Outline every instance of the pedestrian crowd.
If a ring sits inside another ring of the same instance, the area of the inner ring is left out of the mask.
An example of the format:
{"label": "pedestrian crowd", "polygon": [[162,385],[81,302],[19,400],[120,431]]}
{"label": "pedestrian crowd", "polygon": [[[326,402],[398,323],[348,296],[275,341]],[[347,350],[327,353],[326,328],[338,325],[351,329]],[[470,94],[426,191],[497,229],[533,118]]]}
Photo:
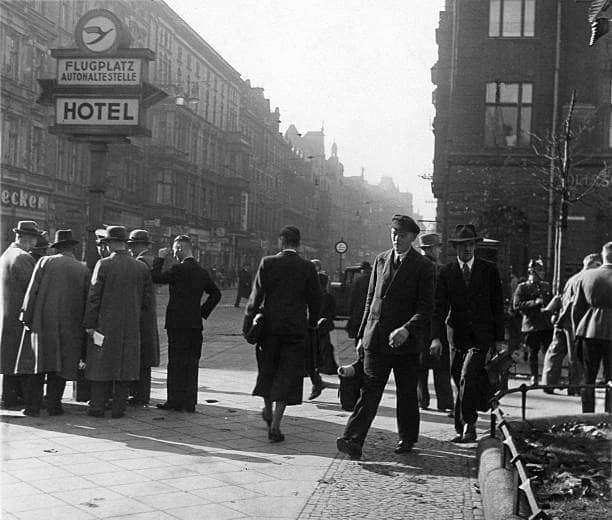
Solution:
{"label": "pedestrian crowd", "polygon": [[[359,389],[352,400],[340,395],[343,406],[352,412],[336,447],[353,458],[359,457],[392,370],[396,384],[398,441],[395,453],[410,453],[419,437],[420,410],[431,406],[428,379],[432,369],[438,410],[454,418],[455,443],[475,442],[478,411],[487,411],[494,386],[491,367],[516,347],[518,319],[528,353],[533,385],[539,384],[538,353],[545,350],[543,381],[548,393],[560,382],[561,363],[567,354],[571,384],[594,384],[602,363],[605,380],[610,381],[612,340],[612,242],[604,245],[601,255],[591,254],[584,258],[584,269],[568,280],[561,294],[553,295],[541,259],[530,260],[526,282],[513,281],[509,345],[505,340],[505,314],[501,277],[496,265],[474,254],[482,238],[472,224],[458,225],[448,240],[457,256],[444,265],[438,261],[444,244],[437,233],[420,234],[420,228],[410,216],[395,215],[390,222],[391,248],[361,265],[349,291],[347,333],[355,340],[356,360],[352,365],[338,368],[331,339],[337,304],[329,290],[329,277],[318,260],[308,261],[299,255],[301,232],[294,226],[284,226],[279,234],[280,253],[262,258],[254,278],[245,264],[237,274],[236,308],[247,297],[242,335],[254,345],[258,371],[253,394],[263,398],[262,419],[266,422],[270,443],[285,440],[280,426],[287,406],[302,404],[304,376],[313,382],[309,399],[316,399],[325,387],[321,373],[353,379]],[[2,405],[6,408],[21,406],[25,415],[38,416],[44,407],[49,415],[60,415],[66,381],[79,381],[89,402],[88,415],[103,418],[109,408],[114,419],[124,416],[128,404],[145,405],[150,402],[151,369],[160,363],[154,283],[169,285],[165,324],[168,341],[167,400],[156,405],[162,410],[196,412],[203,325],[222,297],[214,276],[196,262],[190,237],[178,234],[170,248],[162,248],[153,256],[148,231],[113,225],[96,231],[99,258],[92,273],[74,255],[79,242],[70,229],[56,231],[53,244],[33,221],[20,221],[14,229],[15,240],[0,257],[0,372],[3,376]],[[594,388],[582,389],[583,412],[594,411]],[[608,388],[605,409],[611,412]],[[56,254],[44,255],[49,246]]]}

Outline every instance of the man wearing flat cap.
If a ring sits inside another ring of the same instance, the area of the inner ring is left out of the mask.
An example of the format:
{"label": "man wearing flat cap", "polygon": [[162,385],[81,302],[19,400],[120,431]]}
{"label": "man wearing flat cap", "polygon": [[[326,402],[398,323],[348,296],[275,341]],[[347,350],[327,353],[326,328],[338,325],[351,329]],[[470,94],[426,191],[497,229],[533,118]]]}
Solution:
{"label": "man wearing flat cap", "polygon": [[[188,235],[178,235],[174,240],[172,247],[172,255],[177,262],[164,271],[164,261],[171,251],[167,248],[163,248],[158,251],[158,257],[154,261],[152,272],[153,282],[169,284],[169,300],[167,305],[165,327],[167,331],[168,341],[167,402],[156,406],[161,409],[194,413],[197,402],[199,363],[201,355],[203,338],[202,334],[203,326],[202,320],[206,320],[220,300],[221,293],[205,269],[200,266],[194,258],[191,240]],[[202,302],[204,292],[209,296]]]}
{"label": "man wearing flat cap", "polygon": [[451,375],[458,390],[454,412],[456,435],[452,442],[476,442],[476,429],[477,411],[485,409],[488,396],[487,378],[484,367],[487,353],[493,349],[501,350],[504,334],[503,293],[498,269],[494,264],[474,256],[476,244],[484,239],[477,235],[473,224],[457,225],[453,237],[449,240],[458,256],[440,269],[436,287],[435,308],[432,320],[430,353],[437,358],[442,354],[444,335],[446,331],[450,347]]}
{"label": "man wearing flat cap", "polygon": [[[423,351],[417,389],[418,393],[419,404],[422,409],[430,408],[430,395],[428,386],[429,370],[432,369],[434,378],[434,385],[438,410],[444,412],[453,410],[453,394],[451,384],[449,350],[447,339],[445,334],[442,340],[443,347],[441,356],[437,359],[431,356],[428,348]],[[442,247],[442,241],[438,233],[428,233],[419,236],[419,245],[425,257],[432,262],[435,268],[435,274],[437,279],[441,266],[438,262]],[[431,337],[427,342],[427,347],[431,341]]]}
{"label": "man wearing flat cap", "polygon": [[50,416],[63,414],[61,402],[67,380],[76,381],[79,360],[84,359],[85,333],[82,324],[89,284],[89,270],[75,258],[75,248],[79,243],[73,236],[71,229],[56,231],[53,246],[57,254],[43,257],[37,262],[24,299],[20,318],[26,328],[21,343],[15,369],[16,373],[23,374],[27,382],[25,395],[27,415],[38,415],[42,404],[45,374],[47,378],[46,408]]}
{"label": "man wearing flat cap", "polygon": [[302,397],[308,332],[316,327],[321,309],[322,293],[315,265],[298,254],[301,237],[299,229],[294,226],[284,226],[279,233],[279,243],[281,250],[278,254],[264,257],[260,262],[246,308],[243,326],[243,332],[246,336],[258,314],[263,313],[263,335],[256,347],[258,374],[253,394],[264,398],[262,417],[268,427],[268,438],[271,443],[282,442],[285,437],[279,428],[286,406],[302,404]]}
{"label": "man wearing flat cap", "polygon": [[[139,380],[134,382],[131,386],[129,403],[135,405],[148,405],[150,400],[151,382],[151,367],[159,367],[160,359],[159,339],[157,327],[156,300],[155,291],[152,291],[152,303],[148,308],[148,312],[142,314],[141,333],[141,367]],[[153,266],[154,258],[149,249],[151,242],[148,230],[136,229],[130,233],[127,243],[131,256],[137,260],[143,262],[150,271]]]}
{"label": "man wearing flat cap", "polygon": [[106,231],[106,241],[111,255],[101,259],[96,263],[92,277],[84,319],[84,326],[92,338],[87,347],[86,376],[91,382],[91,398],[88,414],[95,417],[104,417],[106,398],[109,392],[113,392],[112,409],[112,418],[122,417],[125,413],[130,382],[140,378],[141,352],[141,326],[143,314],[148,313],[153,300],[152,293],[153,289],[150,272],[144,263],[129,256],[126,243],[128,238],[127,232],[123,226],[109,226]]}
{"label": "man wearing flat cap", "polygon": [[29,253],[36,245],[40,232],[37,223],[33,221],[20,221],[14,230],[15,240],[3,253],[0,257],[0,304],[1,308],[0,317],[0,372],[3,376],[2,403],[3,408],[13,408],[19,405],[19,401],[23,397],[22,386],[22,378],[14,373],[16,359],[24,326],[19,320],[20,309],[35,265],[35,260]]}
{"label": "man wearing flat cap", "polygon": [[417,373],[420,355],[429,336],[425,328],[431,317],[433,306],[434,278],[434,266],[413,248],[412,244],[420,230],[412,217],[396,214],[391,220],[391,241],[393,247],[377,256],[372,271],[362,321],[357,336],[358,340],[357,349],[364,354],[364,384],[360,397],[341,437],[336,440],[338,449],[353,458],[360,458],[367,433],[376,413],[391,371],[393,371],[396,384],[397,404],[397,417],[399,440],[395,453],[409,453],[418,439],[420,418],[417,396]]}

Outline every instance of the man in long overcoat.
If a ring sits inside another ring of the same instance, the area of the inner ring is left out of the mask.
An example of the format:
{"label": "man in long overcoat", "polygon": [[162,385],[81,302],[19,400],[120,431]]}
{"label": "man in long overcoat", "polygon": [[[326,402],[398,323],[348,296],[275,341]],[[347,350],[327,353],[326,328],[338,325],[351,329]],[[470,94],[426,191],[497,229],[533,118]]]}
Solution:
{"label": "man in long overcoat", "polygon": [[[173,242],[172,253],[175,259],[179,262],[164,270],[164,261],[170,252],[167,248],[159,249],[152,272],[153,282],[169,284],[169,299],[167,307],[165,325],[168,337],[167,401],[156,405],[161,409],[178,411],[183,410],[194,414],[197,402],[199,362],[201,356],[203,336],[203,319],[207,319],[221,298],[221,293],[206,271],[194,259],[191,238],[187,235],[178,235]],[[209,296],[202,303],[202,297],[205,292]]]}
{"label": "man in long overcoat", "polygon": [[458,390],[455,402],[454,418],[457,435],[452,442],[475,442],[477,437],[475,425],[478,415],[478,409],[482,409],[487,401],[489,388],[485,369],[486,355],[491,349],[501,350],[504,337],[504,318],[502,285],[497,267],[492,263],[474,256],[476,243],[483,240],[477,234],[474,225],[466,224],[456,226],[455,236],[448,241],[456,248],[457,258],[444,265],[440,270],[436,285],[435,308],[432,320],[430,353],[440,357],[445,329],[449,341],[451,361],[451,375]]}
{"label": "man in long overcoat", "polygon": [[284,440],[280,425],[286,406],[301,404],[302,399],[308,328],[315,329],[319,317],[322,295],[320,285],[314,265],[297,254],[301,238],[299,229],[294,226],[284,226],[279,233],[281,252],[276,255],[264,257],[260,263],[246,309],[243,327],[244,334],[250,329],[256,315],[263,312],[264,320],[263,338],[257,346],[256,354],[258,367],[257,381],[252,394],[264,398],[263,420],[268,424],[268,437],[271,442],[280,442]]}
{"label": "man in long overcoat", "polygon": [[27,329],[22,340],[15,368],[16,373],[23,374],[29,382],[26,386],[26,409],[30,411],[29,415],[38,415],[41,406],[45,374],[47,378],[47,394],[46,405],[49,415],[59,415],[63,413],[61,402],[67,380],[76,380],[79,360],[84,357],[85,333],[82,324],[88,288],[89,271],[86,266],[77,260],[74,253],[75,246],[79,243],[72,237],[72,230],[58,230],[55,235],[55,242],[51,245],[58,253],[54,255],[42,257],[36,265],[24,299],[20,318]]}
{"label": "man in long overcoat", "polygon": [[[612,242],[607,242],[602,249],[603,266],[586,271],[580,279],[571,315],[576,337],[580,339],[582,355],[584,366],[584,384],[595,384],[601,364],[605,382],[609,384],[612,379]],[[593,388],[583,388],[582,393],[582,413],[594,412],[595,406],[595,394]],[[612,413],[612,393],[608,385],[605,396],[605,412]]]}
{"label": "man in long overcoat", "polygon": [[347,321],[346,328],[349,338],[354,338],[357,345],[357,335],[363,317],[363,313],[367,296],[370,277],[372,270],[371,264],[364,260],[360,265],[360,273],[353,281],[350,288],[349,303],[349,318]]}
{"label": "man in long overcoat", "polygon": [[243,297],[248,299],[251,291],[252,280],[252,276],[249,270],[249,266],[245,264],[240,271],[238,275],[238,284],[236,298],[235,302],[234,307],[238,308]]}
{"label": "man in long overcoat", "polygon": [[[159,336],[158,334],[155,291],[153,289],[151,304],[141,318],[141,368],[139,380],[132,384],[130,394],[131,394],[130,403],[136,405],[149,405],[151,389],[151,367],[159,367],[160,359]],[[146,230],[136,229],[131,232],[127,244],[132,256],[146,265],[148,269],[152,269],[155,257],[149,250],[151,243],[149,234]]]}
{"label": "man in long overcoat", "polygon": [[[126,244],[128,236],[124,226],[109,226],[106,231],[108,248],[111,252],[110,256],[97,261],[92,277],[84,319],[84,327],[92,337],[87,349],[86,376],[91,382],[91,398],[88,414],[95,417],[104,417],[106,395],[113,389],[112,417],[116,418],[124,416],[130,382],[138,379],[140,375],[141,353],[141,321],[143,313],[149,312],[149,307],[152,303],[152,294],[153,288],[150,273],[145,264],[128,255]],[[103,341],[95,342],[99,333],[103,336]]]}
{"label": "man in long overcoat", "polygon": [[420,354],[424,348],[428,334],[424,328],[430,320],[433,307],[434,279],[434,266],[411,246],[420,231],[419,227],[411,217],[404,215],[395,215],[391,222],[391,239],[393,247],[377,256],[373,267],[362,321],[358,334],[358,351],[363,349],[364,359],[364,385],[354,410],[347,423],[343,436],[337,439],[337,448],[353,458],[359,458],[368,431],[376,413],[391,371],[393,371],[396,384],[397,404],[397,417],[399,441],[395,449],[396,453],[409,453],[418,439],[420,418],[417,396],[417,372]]}
{"label": "man in long overcoat", "polygon": [[20,221],[14,231],[16,236],[14,241],[0,257],[0,303],[1,307],[0,318],[0,372],[3,376],[2,399],[2,407],[11,408],[18,406],[22,393],[21,377],[14,373],[16,360],[23,331],[23,325],[19,320],[20,309],[36,262],[29,252],[35,246],[40,233],[35,221]]}

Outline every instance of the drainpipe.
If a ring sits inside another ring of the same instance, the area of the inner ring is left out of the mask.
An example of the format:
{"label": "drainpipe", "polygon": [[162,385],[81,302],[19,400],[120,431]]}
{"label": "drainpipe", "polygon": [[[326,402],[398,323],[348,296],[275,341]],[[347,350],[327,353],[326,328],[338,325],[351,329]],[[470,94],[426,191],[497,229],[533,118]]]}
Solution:
{"label": "drainpipe", "polygon": [[553,190],[555,174],[555,155],[556,151],[554,141],[556,139],[558,110],[559,106],[559,77],[561,46],[561,31],[562,9],[561,0],[557,0],[556,40],[555,57],[553,88],[553,97],[551,131],[551,136],[552,140],[550,148],[549,186],[548,203],[547,234],[547,240],[546,269],[547,273],[551,273],[551,268],[553,264],[553,243],[555,226],[554,215],[554,205],[555,199]]}

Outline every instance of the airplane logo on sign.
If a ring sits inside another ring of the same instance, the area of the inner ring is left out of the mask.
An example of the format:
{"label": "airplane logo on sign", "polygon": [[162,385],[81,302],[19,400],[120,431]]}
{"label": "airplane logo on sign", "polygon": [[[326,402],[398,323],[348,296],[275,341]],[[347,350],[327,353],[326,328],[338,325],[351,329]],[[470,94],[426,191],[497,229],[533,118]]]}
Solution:
{"label": "airplane logo on sign", "polygon": [[83,32],[89,34],[95,34],[99,35],[92,40],[85,43],[88,45],[95,45],[108,35],[112,31],[115,29],[112,27],[105,32],[101,27],[97,26],[91,26],[83,28]]}

